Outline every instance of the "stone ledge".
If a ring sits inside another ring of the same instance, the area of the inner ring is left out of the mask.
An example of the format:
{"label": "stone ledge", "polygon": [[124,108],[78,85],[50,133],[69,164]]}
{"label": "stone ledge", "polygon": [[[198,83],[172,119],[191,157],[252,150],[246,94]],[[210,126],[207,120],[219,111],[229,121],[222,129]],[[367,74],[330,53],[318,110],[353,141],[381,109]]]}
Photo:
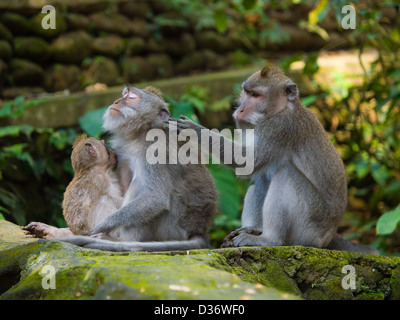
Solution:
{"label": "stone ledge", "polygon": [[[81,248],[70,244],[47,240],[38,240],[25,236],[18,226],[6,221],[0,220],[0,299],[202,299],[326,299],[400,299],[400,258],[380,257],[352,253],[301,247],[268,247],[238,248],[151,253],[145,252],[115,253]],[[56,289],[42,289],[42,277],[39,273],[46,264],[55,267]],[[341,285],[344,275],[341,268],[346,265],[354,266],[356,275],[356,290],[344,290]]]}

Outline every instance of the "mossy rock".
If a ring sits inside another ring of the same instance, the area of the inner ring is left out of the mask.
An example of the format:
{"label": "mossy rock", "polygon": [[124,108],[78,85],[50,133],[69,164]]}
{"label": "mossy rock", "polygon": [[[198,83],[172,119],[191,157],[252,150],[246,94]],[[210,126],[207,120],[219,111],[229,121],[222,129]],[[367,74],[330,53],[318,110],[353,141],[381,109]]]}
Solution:
{"label": "mossy rock", "polygon": [[[400,284],[400,258],[381,257],[297,246],[293,247],[258,247],[149,253],[147,252],[115,253],[81,248],[70,244],[54,241],[34,239],[24,235],[18,226],[0,219],[0,299],[299,299],[398,299]],[[344,276],[342,269],[346,264],[355,267],[355,289],[344,289],[342,283]],[[45,265],[54,267],[56,289],[44,289],[42,285],[45,274],[41,274]]]}
{"label": "mossy rock", "polygon": [[101,56],[96,56],[89,64],[88,69],[85,73],[86,80],[86,84],[103,83],[107,85],[113,85],[117,84],[118,78],[120,77],[119,73],[119,69],[116,63],[112,59]]}
{"label": "mossy rock", "polygon": [[144,58],[140,56],[135,56],[133,57],[123,57],[120,61],[119,66],[122,73],[123,80],[126,82],[132,83],[147,80],[153,79],[157,73],[156,67],[151,64]]}
{"label": "mossy rock", "polygon": [[[43,19],[49,14],[47,13],[41,13],[41,12],[34,16],[30,20],[31,32],[40,37],[46,38],[47,39],[51,39],[63,33],[67,30],[67,25],[66,21],[64,17],[60,11],[56,9],[55,22],[55,29],[49,28],[47,29],[43,28],[42,23]],[[46,18],[44,21],[47,22]]]}
{"label": "mossy rock", "polygon": [[168,39],[167,37],[166,40],[166,51],[173,56],[177,57],[181,57],[185,55],[189,54],[195,51],[196,47],[196,43],[193,36],[188,33],[184,33],[178,37]]}
{"label": "mossy rock", "polygon": [[146,49],[146,43],[142,38],[138,37],[133,37],[126,40],[126,53],[128,56],[137,55],[143,53]]}
{"label": "mossy rock", "polygon": [[[140,253],[114,253],[80,248],[76,246],[55,241],[42,240],[38,241],[23,235],[19,227],[6,221],[0,221],[0,280],[1,286],[0,299],[241,299],[294,299],[296,296],[280,292],[275,289],[243,281],[237,275],[212,266],[218,262],[220,255],[209,250],[197,250],[180,252]],[[55,273],[55,289],[44,289],[42,285],[45,276],[41,274],[44,266],[54,267]]]}
{"label": "mossy rock", "polygon": [[160,53],[161,54],[150,54],[147,58],[147,62],[149,63],[156,68],[157,72],[157,77],[162,78],[169,78],[173,76],[174,72],[174,67],[173,62],[169,55]]}
{"label": "mossy rock", "polygon": [[13,38],[13,36],[11,32],[1,23],[0,24],[0,39],[3,39],[11,42]]}
{"label": "mossy rock", "polygon": [[10,75],[9,82],[13,85],[24,86],[28,86],[30,85],[35,86],[39,85],[43,82],[44,72],[40,65],[27,60],[21,59],[13,59],[10,64]]}
{"label": "mossy rock", "polygon": [[121,54],[124,50],[125,48],[123,39],[120,36],[116,35],[108,35],[106,36],[97,38],[93,40],[92,45],[93,52],[100,55],[111,56],[117,56]]}
{"label": "mossy rock", "polygon": [[66,17],[65,15],[68,30],[86,30],[89,28],[90,24],[90,20],[86,15],[74,13],[66,13]]}
{"label": "mossy rock", "polygon": [[54,92],[61,91],[67,89],[73,92],[78,91],[82,89],[83,75],[78,66],[72,65],[55,64],[46,72],[44,84],[46,89],[50,92]]}
{"label": "mossy rock", "polygon": [[0,40],[0,59],[7,61],[12,57],[12,48],[9,42],[8,42],[4,40]]}
{"label": "mossy rock", "polygon": [[16,37],[14,40],[15,55],[19,57],[28,59],[37,62],[42,63],[46,61],[51,55],[50,46],[46,41],[40,38],[34,37]]}
{"label": "mossy rock", "polygon": [[24,35],[28,33],[29,33],[31,26],[31,22],[25,17],[16,13],[8,12],[4,12],[0,17],[0,22],[10,31],[15,35]]}
{"label": "mossy rock", "polygon": [[126,17],[122,15],[114,13],[113,14],[109,14],[105,12],[98,12],[93,14],[89,17],[90,19],[90,26],[97,32],[107,32],[117,34],[124,36],[129,35],[131,31],[129,26],[130,20]]}
{"label": "mossy rock", "polygon": [[91,36],[87,32],[83,31],[74,31],[60,36],[53,42],[51,46],[52,52],[54,58],[57,62],[66,63],[80,63],[83,59],[91,54],[92,40]]}

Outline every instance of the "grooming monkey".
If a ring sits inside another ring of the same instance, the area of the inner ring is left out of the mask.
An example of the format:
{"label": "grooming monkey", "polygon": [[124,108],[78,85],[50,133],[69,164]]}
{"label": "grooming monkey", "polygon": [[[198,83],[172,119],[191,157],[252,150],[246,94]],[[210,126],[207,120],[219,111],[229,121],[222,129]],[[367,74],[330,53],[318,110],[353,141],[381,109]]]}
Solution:
{"label": "grooming monkey", "polygon": [[146,158],[146,152],[152,142],[146,140],[147,132],[151,129],[165,129],[165,122],[169,117],[168,105],[163,100],[159,91],[151,86],[144,89],[128,87],[122,91],[122,97],[116,100],[105,112],[103,128],[112,134],[111,144],[118,156],[118,168],[125,193],[123,205],[111,215],[95,226],[91,234],[109,233],[116,229],[123,230],[125,237],[119,237],[127,241],[117,242],[90,237],[78,236],[62,238],[60,240],[91,248],[114,251],[133,251],[140,250],[153,251],[176,250],[187,250],[208,247],[207,233],[216,213],[217,193],[213,179],[205,166],[201,165],[163,164],[149,164]]}
{"label": "grooming monkey", "polygon": [[[269,246],[298,245],[375,254],[379,254],[377,250],[371,247],[352,243],[341,238],[336,231],[347,204],[347,184],[344,166],[340,157],[317,118],[310,110],[301,105],[299,98],[297,85],[279,69],[273,66],[268,66],[256,72],[243,82],[238,107],[233,114],[237,127],[243,129],[254,129],[254,171],[251,175],[252,184],[249,188],[245,197],[242,215],[242,227],[228,235],[224,240],[224,246]],[[204,128],[185,117],[178,120],[178,130],[190,128],[199,132]],[[219,136],[221,148],[220,157],[223,158],[224,144],[233,144],[229,139]],[[239,166],[234,160],[231,166],[235,168]]]}
{"label": "grooming monkey", "polygon": [[[69,228],[58,228],[39,222],[32,222],[23,228],[27,233],[43,238],[53,238],[70,236],[75,235],[90,235],[94,227],[107,217],[121,207],[123,199],[120,184],[113,169],[117,164],[117,158],[114,152],[107,147],[104,141],[96,138],[89,138],[85,133],[76,139],[73,145],[73,150],[71,156],[71,161],[74,172],[74,177],[68,186],[64,194],[64,199],[62,205],[64,218],[67,223]],[[102,236],[117,239],[120,235],[117,229],[111,234]]]}

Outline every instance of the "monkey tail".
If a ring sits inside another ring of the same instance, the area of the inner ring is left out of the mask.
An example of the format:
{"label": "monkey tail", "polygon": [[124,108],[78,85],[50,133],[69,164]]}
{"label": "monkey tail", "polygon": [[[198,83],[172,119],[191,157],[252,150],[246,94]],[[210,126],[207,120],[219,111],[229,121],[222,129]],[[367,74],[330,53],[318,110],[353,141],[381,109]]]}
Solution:
{"label": "monkey tail", "polygon": [[366,254],[376,255],[380,255],[379,251],[376,249],[372,247],[365,245],[357,244],[343,239],[340,235],[336,234],[335,235],[332,240],[327,247],[328,249],[344,251],[356,252]]}
{"label": "monkey tail", "polygon": [[144,251],[168,251],[200,249],[207,248],[208,246],[207,242],[202,236],[194,236],[187,240],[166,241],[152,242],[140,242],[118,241],[114,241],[96,238],[88,236],[78,236],[74,236],[59,238],[55,238],[54,240],[66,242],[82,247],[107,251],[121,252]]}

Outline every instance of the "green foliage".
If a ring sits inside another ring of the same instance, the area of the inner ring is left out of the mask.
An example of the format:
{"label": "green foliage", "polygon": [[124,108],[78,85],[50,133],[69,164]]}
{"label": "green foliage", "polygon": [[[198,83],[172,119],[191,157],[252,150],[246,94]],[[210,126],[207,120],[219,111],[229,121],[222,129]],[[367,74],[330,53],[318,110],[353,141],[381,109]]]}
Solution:
{"label": "green foliage", "polygon": [[[360,44],[360,64],[364,72],[361,84],[355,85],[348,80],[345,75],[336,70],[331,74],[333,80],[325,90],[327,94],[325,96],[318,94],[303,98],[302,103],[318,111],[327,129],[333,131],[332,140],[340,151],[345,162],[349,181],[349,210],[354,206],[362,207],[370,218],[358,220],[367,226],[377,225],[377,232],[380,236],[392,234],[396,236],[395,232],[400,218],[400,209],[398,205],[400,200],[400,108],[400,57],[399,53],[400,43],[400,29],[398,25],[390,28],[383,25],[381,21],[383,7],[394,5],[389,3],[368,2],[362,3],[355,2],[357,27],[348,36],[351,42]],[[321,0],[308,15],[307,30],[311,27],[321,35],[325,32],[319,24],[329,11],[333,10],[339,24],[343,16],[341,10],[343,6],[349,4],[345,1],[336,1],[332,2]],[[282,67],[287,70],[293,62],[301,60],[305,63],[303,73],[310,76],[318,72],[318,54],[307,55],[302,52],[282,60]],[[367,48],[377,49],[378,57],[368,68],[361,63],[361,56]],[[380,237],[376,244],[385,247],[384,238]]]}
{"label": "green foliage", "polygon": [[382,215],[378,221],[377,226],[377,233],[380,235],[388,235],[394,232],[397,226],[400,221],[400,205],[394,209],[389,211]]}
{"label": "green foliage", "polygon": [[100,137],[103,131],[102,129],[103,117],[104,114],[107,108],[108,107],[102,107],[104,108],[97,109],[93,111],[87,112],[87,113],[78,119],[80,126],[89,136],[96,137]]}
{"label": "green foliage", "polygon": [[[265,8],[267,6],[271,9],[286,9],[292,2],[291,0],[281,1],[234,0],[226,1],[218,1],[212,0],[200,1],[178,0],[163,0],[165,5],[179,12],[183,19],[188,19],[196,21],[196,30],[214,28],[220,33],[224,34],[234,29],[240,36],[242,42],[249,50],[254,49],[254,42],[258,42],[265,49],[269,43],[282,43],[290,40],[289,34],[285,30],[281,28],[280,24],[270,18]],[[156,18],[155,22],[157,26],[158,21]]]}
{"label": "green foliage", "polygon": [[[60,202],[55,201],[65,189],[65,184],[70,178],[72,171],[69,156],[64,157],[64,153],[68,153],[70,147],[77,135],[76,130],[70,129],[36,128],[29,125],[6,125],[0,128],[0,216],[13,220],[19,224],[23,224],[33,217],[41,217],[43,221],[52,221],[52,215],[60,216]],[[37,100],[25,101],[23,97],[18,97],[13,101],[9,101],[0,108],[0,121],[5,122],[9,119],[14,119],[22,115],[25,109],[36,105],[41,101]],[[45,219],[43,215],[49,215],[50,219]]]}

